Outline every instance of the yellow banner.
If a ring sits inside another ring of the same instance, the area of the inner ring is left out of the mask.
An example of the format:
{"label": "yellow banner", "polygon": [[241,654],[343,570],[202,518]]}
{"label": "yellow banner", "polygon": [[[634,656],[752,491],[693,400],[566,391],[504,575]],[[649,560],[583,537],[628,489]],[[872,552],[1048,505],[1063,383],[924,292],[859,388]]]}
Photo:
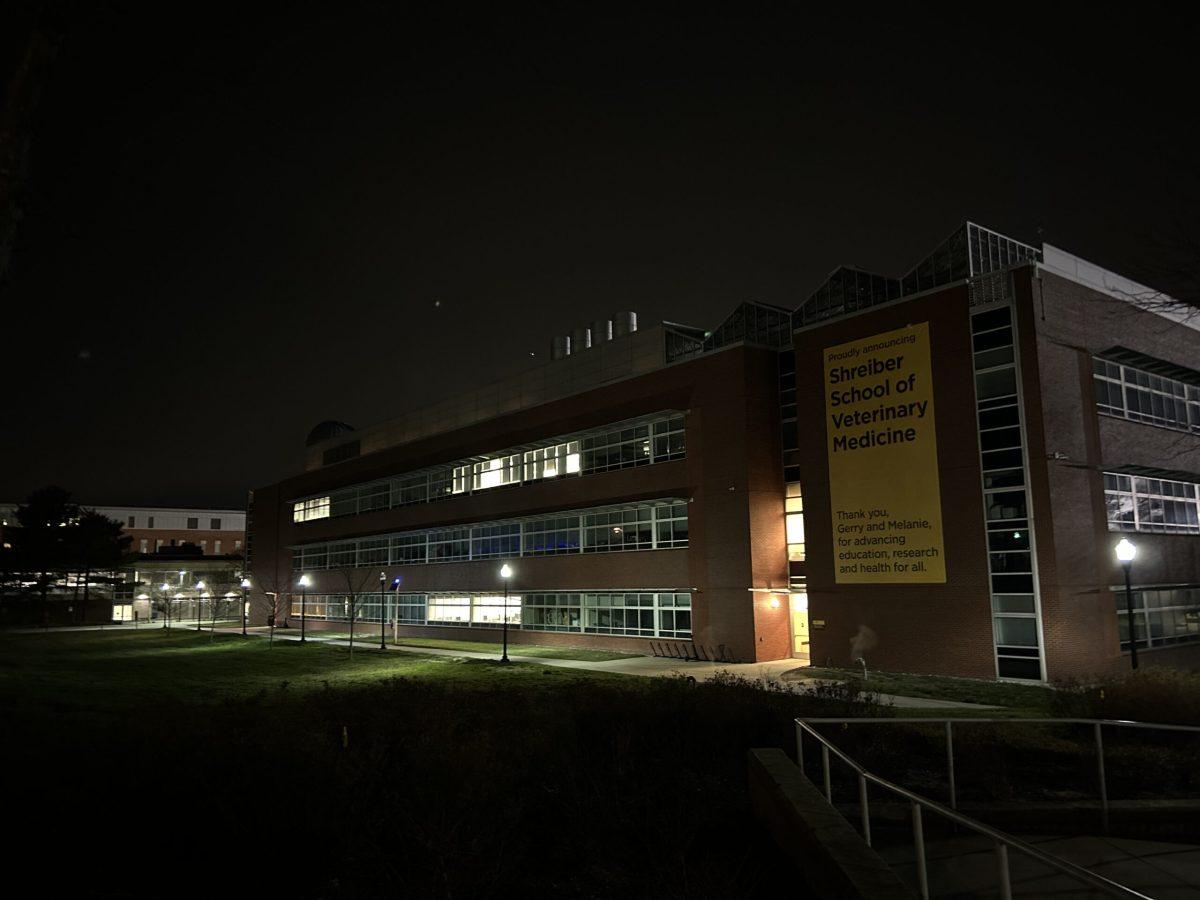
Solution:
{"label": "yellow banner", "polygon": [[946,581],[928,322],[825,349],[826,416],[835,574],[837,583],[942,583]]}

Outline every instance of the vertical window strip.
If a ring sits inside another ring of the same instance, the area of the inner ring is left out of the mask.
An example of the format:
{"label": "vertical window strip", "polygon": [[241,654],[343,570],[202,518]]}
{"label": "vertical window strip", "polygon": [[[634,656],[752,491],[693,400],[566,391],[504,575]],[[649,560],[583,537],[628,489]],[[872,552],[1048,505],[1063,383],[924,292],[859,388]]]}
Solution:
{"label": "vertical window strip", "polygon": [[1015,324],[1011,307],[1001,305],[971,315],[973,359],[988,559],[989,581],[997,671],[1000,678],[1040,680],[1046,677],[1040,637],[1035,548],[1032,536],[1016,343]]}

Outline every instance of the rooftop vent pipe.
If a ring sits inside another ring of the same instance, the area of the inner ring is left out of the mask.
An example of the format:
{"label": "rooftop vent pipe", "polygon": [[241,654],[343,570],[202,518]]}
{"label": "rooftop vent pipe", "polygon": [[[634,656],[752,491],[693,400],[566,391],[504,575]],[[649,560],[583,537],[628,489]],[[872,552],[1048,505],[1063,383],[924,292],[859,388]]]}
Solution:
{"label": "rooftop vent pipe", "polygon": [[613,314],[612,319],[613,331],[613,335],[617,337],[624,336],[636,332],[638,328],[637,319],[637,313],[630,311],[620,311]]}

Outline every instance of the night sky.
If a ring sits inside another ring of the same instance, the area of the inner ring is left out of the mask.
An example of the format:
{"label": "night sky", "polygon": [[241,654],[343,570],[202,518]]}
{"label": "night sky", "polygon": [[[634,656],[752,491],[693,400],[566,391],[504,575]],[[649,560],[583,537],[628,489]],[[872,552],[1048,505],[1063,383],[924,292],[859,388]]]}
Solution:
{"label": "night sky", "polygon": [[592,17],[567,4],[464,6],[414,15],[408,4],[244,4],[228,17],[216,4],[21,4],[4,39],[4,78],[37,7],[57,9],[64,39],[45,81],[31,136],[29,192],[7,282],[0,287],[4,362],[0,428],[0,500],[18,500],[43,483],[60,483],[87,503],[242,506],[247,489],[297,472],[307,431],[324,418],[368,425],[547,358],[551,336],[621,309],[713,328],[738,301],[752,299],[794,307],[839,263],[900,275],[967,217],[1028,242],[1043,239],[1135,278],[1154,270],[1166,227],[1195,200],[1194,30],[1139,3],[1070,17],[1004,4],[961,4],[957,13],[898,4],[881,19],[851,8],[822,16],[806,4],[687,6],[688,17],[604,6]]}

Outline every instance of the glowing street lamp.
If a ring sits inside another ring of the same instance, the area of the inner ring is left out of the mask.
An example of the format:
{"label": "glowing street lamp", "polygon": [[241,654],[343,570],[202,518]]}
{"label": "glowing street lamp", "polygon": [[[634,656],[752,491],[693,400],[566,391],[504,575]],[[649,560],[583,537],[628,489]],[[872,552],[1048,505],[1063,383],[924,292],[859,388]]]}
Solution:
{"label": "glowing street lamp", "polygon": [[513,573],[512,568],[506,563],[502,565],[499,573],[504,585],[504,597],[502,619],[502,663],[508,663],[507,644],[508,618],[508,590],[509,580]]}
{"label": "glowing street lamp", "polygon": [[306,642],[306,599],[307,589],[312,582],[307,574],[302,574],[299,580],[299,584],[301,588],[302,596],[301,619],[301,642]]}
{"label": "glowing street lamp", "polygon": [[386,635],[385,631],[386,621],[386,596],[385,592],[386,584],[386,573],[382,570],[379,577],[380,593],[380,638],[381,642],[380,647],[381,650],[386,650]]}
{"label": "glowing street lamp", "polygon": [[201,630],[201,601],[202,593],[206,587],[205,582],[201,580],[196,583],[195,589],[197,594],[195,602],[196,628],[198,632]]}
{"label": "glowing street lamp", "polygon": [[1136,622],[1131,587],[1131,567],[1137,551],[1136,546],[1126,538],[1122,538],[1115,547],[1115,554],[1124,571],[1126,594],[1127,615],[1129,631],[1131,663],[1131,669],[1138,669]]}
{"label": "glowing street lamp", "polygon": [[170,623],[171,601],[169,595],[170,586],[165,582],[160,585],[160,590],[163,596],[165,613],[163,629],[169,629]]}
{"label": "glowing street lamp", "polygon": [[242,632],[243,636],[247,636],[248,596],[248,589],[252,586],[249,577],[242,577],[240,584],[242,591]]}

